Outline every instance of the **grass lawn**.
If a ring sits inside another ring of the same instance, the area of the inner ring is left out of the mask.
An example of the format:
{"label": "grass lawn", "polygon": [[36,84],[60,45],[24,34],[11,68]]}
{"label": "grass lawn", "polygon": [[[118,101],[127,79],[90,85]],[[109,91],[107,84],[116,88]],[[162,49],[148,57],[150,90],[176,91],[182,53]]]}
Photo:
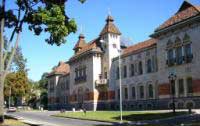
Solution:
{"label": "grass lawn", "polygon": [[0,126],[30,126],[28,125],[23,123],[17,120],[11,119],[5,119],[5,120],[4,124],[0,124]]}
{"label": "grass lawn", "polygon": [[188,123],[184,124],[184,126],[200,126],[200,121],[195,121]]}
{"label": "grass lawn", "polygon": [[[100,111],[94,112],[90,111],[86,113],[86,115],[82,112],[70,112],[60,113],[53,116],[62,117],[76,118],[80,119],[95,120],[102,121],[115,122],[119,122],[120,118],[120,112],[112,111]],[[188,113],[186,112],[177,112],[174,116],[172,112],[163,113],[159,112],[138,112],[130,111],[126,111],[124,112],[123,113],[123,120],[126,121],[133,121],[150,120],[166,118],[170,117],[175,116],[186,114]]]}

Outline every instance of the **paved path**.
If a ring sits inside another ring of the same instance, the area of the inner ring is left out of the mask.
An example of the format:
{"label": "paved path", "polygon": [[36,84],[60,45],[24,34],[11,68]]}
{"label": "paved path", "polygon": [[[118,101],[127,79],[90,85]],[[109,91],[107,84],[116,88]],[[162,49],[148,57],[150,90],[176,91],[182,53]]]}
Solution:
{"label": "paved path", "polygon": [[[110,123],[93,121],[79,120],[76,119],[62,118],[50,116],[60,112],[56,111],[46,111],[42,112],[38,111],[31,111],[29,112],[22,112],[10,113],[11,115],[21,117],[27,120],[35,122],[39,124],[43,124],[43,126],[75,126],[73,125],[77,126],[81,125],[88,126],[100,126],[117,125],[115,124]],[[200,121],[200,114],[197,112],[200,112],[200,110],[196,110],[194,111],[198,114],[186,115],[184,115],[176,117],[164,119],[156,120],[152,120],[137,122],[130,122],[130,124],[136,124],[138,125],[145,124],[158,125],[156,124],[162,125],[166,125],[173,126],[176,124],[181,124],[181,123],[185,124],[189,122],[196,121]],[[159,112],[165,112],[170,110],[163,110]]]}
{"label": "paved path", "polygon": [[24,118],[25,120],[34,121],[40,124],[44,124],[41,126],[73,126],[71,125],[80,126],[78,125],[84,126],[82,125],[87,126],[98,126],[113,125],[110,123],[102,122],[92,121],[80,120],[64,118],[60,118],[51,116],[49,116],[57,113],[59,112],[44,111],[46,112],[24,112],[8,113],[12,115],[12,116],[16,116]]}

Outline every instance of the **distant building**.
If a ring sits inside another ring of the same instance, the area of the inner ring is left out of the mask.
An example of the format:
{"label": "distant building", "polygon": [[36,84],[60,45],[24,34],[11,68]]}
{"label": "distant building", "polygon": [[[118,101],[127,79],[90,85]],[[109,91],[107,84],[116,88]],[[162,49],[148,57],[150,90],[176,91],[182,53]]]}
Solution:
{"label": "distant building", "polygon": [[[195,6],[185,0],[177,12],[177,13],[170,18],[157,28],[151,36],[151,39],[139,43],[122,49],[121,60],[121,72],[122,82],[123,108],[129,110],[140,109],[169,109],[172,103],[171,94],[172,85],[169,82],[168,76],[172,72],[176,74],[177,78],[175,82],[175,102],[176,108],[185,108],[189,105],[195,108],[200,108],[200,66],[200,6]],[[75,54],[66,62],[60,62],[48,76],[48,105],[49,109],[62,109],[60,108],[70,109],[74,107],[78,109],[83,107],[89,110],[118,109],[119,107],[119,60],[120,39],[121,33],[118,28],[114,25],[114,19],[109,15],[106,20],[106,24],[98,37],[88,43],[85,41],[83,33],[79,36],[78,41],[74,48]]]}

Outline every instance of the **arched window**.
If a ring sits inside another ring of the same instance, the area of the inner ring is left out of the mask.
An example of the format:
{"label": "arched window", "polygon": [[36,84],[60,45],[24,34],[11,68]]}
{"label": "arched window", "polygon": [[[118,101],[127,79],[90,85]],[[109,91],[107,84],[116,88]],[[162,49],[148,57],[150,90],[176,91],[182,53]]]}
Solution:
{"label": "arched window", "polygon": [[126,78],[127,76],[127,66],[125,65],[123,69],[123,77]]}
{"label": "arched window", "polygon": [[152,71],[152,63],[151,59],[148,59],[147,62],[147,73],[151,73]]}
{"label": "arched window", "polygon": [[149,98],[153,98],[153,87],[151,83],[148,87],[148,94]]}
{"label": "arched window", "polygon": [[168,66],[170,66],[174,65],[174,53],[173,49],[169,49],[167,52],[167,62]]}
{"label": "arched window", "polygon": [[188,77],[186,81],[187,83],[187,94],[189,95],[193,93],[193,81],[191,77]]}
{"label": "arched window", "polygon": [[169,48],[173,46],[173,43],[170,38],[167,43],[167,48]]}
{"label": "arched window", "polygon": [[178,37],[176,37],[175,42],[175,44],[180,44],[181,43],[181,39]]}
{"label": "arched window", "polygon": [[119,67],[117,67],[116,72],[116,79],[119,79],[120,75],[119,70],[120,72]]}
{"label": "arched window", "polygon": [[131,64],[130,67],[130,77],[134,76],[135,73],[134,68],[134,64]]}
{"label": "arched window", "polygon": [[132,87],[132,97],[134,100],[136,96],[135,91],[135,87]]}
{"label": "arched window", "polygon": [[190,37],[188,34],[185,34],[183,39],[183,43],[186,43],[191,42]]}
{"label": "arched window", "polygon": [[144,86],[140,86],[139,89],[140,93],[140,97],[141,99],[144,98]]}
{"label": "arched window", "polygon": [[185,58],[185,62],[187,63],[190,63],[192,61],[193,57],[191,43],[190,36],[186,34],[185,35],[183,39],[184,45]]}
{"label": "arched window", "polygon": [[143,74],[142,62],[140,60],[138,69],[139,75]]}
{"label": "arched window", "polygon": [[179,65],[183,63],[183,57],[182,50],[182,46],[178,46],[175,51],[176,53],[176,63]]}

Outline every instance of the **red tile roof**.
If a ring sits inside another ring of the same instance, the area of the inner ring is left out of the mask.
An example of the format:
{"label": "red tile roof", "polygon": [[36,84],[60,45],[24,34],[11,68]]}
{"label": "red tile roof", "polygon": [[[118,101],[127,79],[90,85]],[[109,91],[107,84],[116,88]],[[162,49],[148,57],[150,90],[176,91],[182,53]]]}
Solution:
{"label": "red tile roof", "polygon": [[196,9],[200,11],[200,6],[195,6]]}
{"label": "red tile roof", "polygon": [[101,49],[99,48],[98,48],[97,44],[99,40],[99,38],[97,38],[91,41],[92,42],[86,43],[86,44],[82,49],[75,53],[75,55],[70,58],[69,61],[73,59],[78,56],[80,56],[80,55],[93,49]]}
{"label": "red tile roof", "polygon": [[82,49],[75,54],[76,55],[78,55],[82,53],[92,49],[92,48],[96,48],[97,47],[97,43],[96,45],[98,39],[95,39],[85,45]]}
{"label": "red tile roof", "polygon": [[120,36],[121,33],[117,27],[115,26],[113,22],[115,20],[112,18],[113,17],[109,15],[106,20],[107,23],[106,24],[100,34],[101,35],[103,35],[107,33],[112,33],[119,34]]}
{"label": "red tile roof", "polygon": [[76,50],[78,48],[83,48],[86,44],[85,39],[83,38],[85,38],[83,34],[80,34],[79,36],[79,40],[78,41],[73,49]]}
{"label": "red tile roof", "polygon": [[52,72],[50,72],[49,76],[52,75],[57,74],[61,74],[65,75],[70,73],[70,66],[64,62],[60,61],[58,65],[57,66],[53,68]]}
{"label": "red tile roof", "polygon": [[198,15],[200,14],[200,7],[198,6],[194,6],[186,1],[184,1],[184,2],[176,14],[170,18],[157,28],[155,31],[158,31],[173,25],[185,20]]}
{"label": "red tile roof", "polygon": [[150,39],[148,40],[147,40],[143,42],[138,43],[134,45],[130,46],[125,49],[124,49],[122,53],[123,53],[122,56],[126,56],[132,53],[137,52],[140,50],[150,47],[156,44],[157,40],[158,39]]}

